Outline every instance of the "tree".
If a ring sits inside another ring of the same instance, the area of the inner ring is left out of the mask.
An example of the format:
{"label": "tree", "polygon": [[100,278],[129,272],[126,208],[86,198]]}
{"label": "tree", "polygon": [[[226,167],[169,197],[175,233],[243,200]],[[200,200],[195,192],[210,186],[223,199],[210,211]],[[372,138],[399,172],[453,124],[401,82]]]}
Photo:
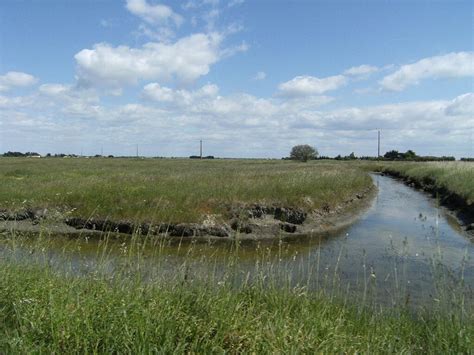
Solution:
{"label": "tree", "polygon": [[297,145],[292,148],[292,149],[290,153],[290,158],[293,160],[298,160],[304,162],[308,160],[314,159],[318,157],[318,153],[317,149],[309,145]]}
{"label": "tree", "polygon": [[394,150],[388,152],[386,152],[384,156],[384,158],[391,160],[395,160],[400,158],[400,153],[398,151]]}
{"label": "tree", "polygon": [[417,156],[415,152],[411,150],[406,151],[408,152],[402,154],[403,158],[403,159],[408,160],[413,160],[417,158]]}

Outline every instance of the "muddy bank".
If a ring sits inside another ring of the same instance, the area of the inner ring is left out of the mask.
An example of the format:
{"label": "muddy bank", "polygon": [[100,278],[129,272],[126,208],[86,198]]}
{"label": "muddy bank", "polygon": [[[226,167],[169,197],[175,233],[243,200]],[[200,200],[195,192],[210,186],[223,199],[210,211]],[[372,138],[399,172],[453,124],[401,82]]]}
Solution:
{"label": "muddy bank", "polygon": [[386,175],[397,179],[409,186],[426,192],[439,201],[440,205],[446,207],[453,216],[457,218],[458,221],[469,234],[474,234],[474,204],[468,204],[467,200],[461,196],[443,187],[437,186],[436,181],[429,177],[425,177],[422,179],[415,179],[394,170],[386,169],[381,172],[382,175]]}
{"label": "muddy bank", "polygon": [[37,232],[45,230],[51,233],[70,234],[86,234],[99,235],[105,233],[128,235],[133,234],[147,236],[182,238],[255,239],[285,238],[337,230],[350,224],[369,206],[376,191],[375,185],[358,193],[334,208],[325,205],[321,209],[308,212],[298,208],[271,205],[270,206],[259,204],[227,206],[227,219],[208,215],[202,223],[157,223],[125,221],[116,221],[105,219],[71,217],[65,218],[51,217],[52,213],[44,209],[28,209],[23,211],[15,212],[0,209],[0,230],[13,230],[31,232]]}

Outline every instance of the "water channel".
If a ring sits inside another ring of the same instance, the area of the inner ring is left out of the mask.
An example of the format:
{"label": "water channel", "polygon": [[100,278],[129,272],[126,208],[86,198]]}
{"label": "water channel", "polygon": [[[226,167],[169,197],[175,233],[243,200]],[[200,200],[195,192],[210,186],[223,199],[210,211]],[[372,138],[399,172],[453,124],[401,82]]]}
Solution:
{"label": "water channel", "polygon": [[106,242],[97,238],[83,238],[60,236],[44,237],[42,242],[15,243],[13,238],[7,238],[0,243],[0,257],[22,261],[35,259],[80,275],[95,272],[98,268],[107,273],[126,268],[139,271],[144,280],[152,280],[156,278],[181,277],[191,280],[195,278],[210,278],[218,285],[224,281],[239,284],[259,279],[277,287],[300,287],[305,290],[324,290],[339,297],[388,306],[403,304],[412,307],[432,307],[441,302],[462,303],[470,308],[474,302],[474,244],[472,238],[463,232],[453,217],[432,198],[424,193],[415,190],[392,178],[375,174],[371,176],[379,191],[369,209],[352,225],[335,232],[289,240],[230,242],[206,242],[172,241],[162,242],[137,240],[133,242],[109,238]]}

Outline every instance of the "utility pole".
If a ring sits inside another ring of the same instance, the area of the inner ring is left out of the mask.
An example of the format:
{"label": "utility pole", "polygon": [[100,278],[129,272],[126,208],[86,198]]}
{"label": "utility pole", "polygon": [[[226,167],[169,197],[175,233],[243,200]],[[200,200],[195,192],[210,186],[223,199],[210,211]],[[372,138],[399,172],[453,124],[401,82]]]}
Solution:
{"label": "utility pole", "polygon": [[103,155],[103,145],[101,145],[101,158]]}
{"label": "utility pole", "polygon": [[139,151],[138,144],[136,144],[136,156],[138,159],[139,155]]}
{"label": "utility pole", "polygon": [[378,153],[377,157],[380,158],[380,130],[378,130]]}
{"label": "utility pole", "polygon": [[202,138],[200,141],[200,159],[202,159]]}

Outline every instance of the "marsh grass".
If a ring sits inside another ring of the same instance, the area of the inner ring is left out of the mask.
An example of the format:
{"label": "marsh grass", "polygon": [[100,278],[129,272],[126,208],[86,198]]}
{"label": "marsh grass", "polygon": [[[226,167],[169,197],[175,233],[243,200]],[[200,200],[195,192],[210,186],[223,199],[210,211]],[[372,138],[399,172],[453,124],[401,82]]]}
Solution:
{"label": "marsh grass", "polygon": [[200,222],[209,214],[226,217],[227,208],[231,205],[255,203],[274,204],[311,210],[325,206],[334,207],[371,186],[371,179],[362,171],[353,167],[332,162],[317,162],[299,163],[290,161],[264,160],[208,160],[204,161],[183,159],[32,159],[0,158],[0,208],[19,210],[23,208],[48,208],[50,212],[56,211],[61,215],[67,214],[84,218],[95,217],[116,220],[128,220],[158,222]]}
{"label": "marsh grass", "polygon": [[[369,269],[363,281],[367,288],[362,299],[352,299],[337,277],[337,257],[332,269],[325,273],[320,271],[318,262],[308,265],[313,271],[306,280],[296,285],[291,280],[291,269],[305,266],[288,262],[279,262],[285,252],[284,245],[271,249],[263,246],[255,259],[256,271],[252,276],[243,274],[239,268],[240,244],[233,244],[224,263],[216,263],[212,271],[201,273],[199,264],[214,262],[213,254],[202,255],[199,245],[191,243],[178,244],[174,249],[188,257],[173,265],[168,242],[147,240],[135,236],[129,243],[115,244],[106,238],[95,249],[94,263],[79,273],[76,265],[82,262],[74,259],[65,247],[57,265],[49,252],[55,238],[46,234],[34,239],[14,233],[3,237],[0,264],[0,353],[179,353],[188,352],[211,353],[238,353],[355,352],[390,353],[394,352],[467,353],[473,349],[474,323],[473,314],[464,308],[461,297],[455,300],[457,307],[432,309],[415,313],[401,305],[383,308],[369,300],[377,285]],[[452,293],[443,288],[443,277],[439,274],[439,286],[446,298],[452,298]],[[311,291],[308,285],[318,278],[319,288]],[[79,248],[84,244],[72,239],[70,249]],[[155,273],[146,261],[153,260]],[[116,261],[111,266],[110,257]],[[14,251],[21,251],[24,257]]]}

